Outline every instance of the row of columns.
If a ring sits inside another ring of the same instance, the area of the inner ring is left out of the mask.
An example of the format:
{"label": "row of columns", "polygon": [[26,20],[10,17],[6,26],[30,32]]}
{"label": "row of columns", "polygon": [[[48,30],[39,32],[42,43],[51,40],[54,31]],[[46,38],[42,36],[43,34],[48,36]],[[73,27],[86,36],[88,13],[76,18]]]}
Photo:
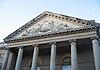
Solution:
{"label": "row of columns", "polygon": [[[96,70],[100,70],[100,47],[98,41],[98,39],[94,37],[95,38],[92,38],[93,52],[94,56],[95,66]],[[78,66],[77,55],[76,42],[73,38],[71,41],[70,39],[71,47],[71,62],[72,70],[78,70]],[[56,44],[57,43],[53,42],[51,44],[51,53],[50,66],[50,70],[56,70]],[[37,70],[37,63],[38,59],[39,49],[38,45],[35,45],[34,48],[34,50],[32,62],[31,70]],[[17,59],[16,63],[15,70],[20,70],[20,66],[22,61],[23,53],[23,47],[19,47],[19,50]],[[10,53],[9,49],[6,49],[6,50],[5,54],[4,59],[1,70],[6,70],[8,59]]]}

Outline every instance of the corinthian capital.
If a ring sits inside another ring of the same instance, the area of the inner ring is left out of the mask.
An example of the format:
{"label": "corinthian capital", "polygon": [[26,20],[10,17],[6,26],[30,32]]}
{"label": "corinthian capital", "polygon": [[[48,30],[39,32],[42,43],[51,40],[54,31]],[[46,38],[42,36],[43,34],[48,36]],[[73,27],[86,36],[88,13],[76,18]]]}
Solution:
{"label": "corinthian capital", "polygon": [[69,42],[71,43],[72,42],[76,42],[76,39],[70,39]]}
{"label": "corinthian capital", "polygon": [[55,40],[54,42],[50,42],[49,44],[52,45],[52,44],[56,44]]}
{"label": "corinthian capital", "polygon": [[91,37],[91,40],[95,40],[94,39],[98,40],[100,38],[98,36],[95,36]]}
{"label": "corinthian capital", "polygon": [[23,49],[23,46],[19,46],[16,48],[21,49],[19,48]]}
{"label": "corinthian capital", "polygon": [[40,44],[34,44],[31,46],[36,47],[40,46],[38,45]]}

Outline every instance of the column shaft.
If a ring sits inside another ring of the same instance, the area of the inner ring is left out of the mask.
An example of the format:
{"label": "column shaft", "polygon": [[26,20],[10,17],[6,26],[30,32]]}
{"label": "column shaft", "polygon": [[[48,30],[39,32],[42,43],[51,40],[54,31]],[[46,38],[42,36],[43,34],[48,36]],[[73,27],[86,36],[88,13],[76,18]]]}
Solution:
{"label": "column shaft", "polygon": [[78,70],[78,67],[77,56],[76,44],[73,40],[73,42],[71,42],[71,62],[72,70]]}
{"label": "column shaft", "polygon": [[32,61],[32,65],[31,70],[37,70],[37,66],[38,58],[39,49],[36,45],[34,48],[33,58]]}
{"label": "column shaft", "polygon": [[15,68],[15,70],[20,70],[20,66],[22,61],[23,53],[23,48],[21,46],[19,49],[17,60]]}
{"label": "column shaft", "polygon": [[55,70],[56,68],[56,45],[55,44],[51,44],[51,53],[50,66],[50,70]]}
{"label": "column shaft", "polygon": [[93,52],[94,56],[95,66],[96,70],[100,70],[100,49],[99,51],[100,47],[97,39],[93,39],[92,42],[93,48]]}
{"label": "column shaft", "polygon": [[6,70],[8,60],[10,52],[8,48],[5,53],[2,65],[1,70]]}
{"label": "column shaft", "polygon": [[12,68],[11,64],[13,57],[13,53],[12,51],[9,55],[9,57],[7,65],[6,70],[10,70],[11,66]]}

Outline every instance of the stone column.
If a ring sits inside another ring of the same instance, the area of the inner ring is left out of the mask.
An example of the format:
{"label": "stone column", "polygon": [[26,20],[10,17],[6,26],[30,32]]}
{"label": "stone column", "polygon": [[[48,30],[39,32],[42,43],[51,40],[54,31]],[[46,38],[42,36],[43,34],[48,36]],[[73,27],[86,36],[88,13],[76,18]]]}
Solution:
{"label": "stone column", "polygon": [[92,39],[93,51],[94,56],[95,66],[96,70],[100,70],[100,49],[99,51],[100,47],[99,45],[98,38],[97,37],[93,37]]}
{"label": "stone column", "polygon": [[6,49],[3,61],[2,65],[1,70],[6,70],[8,60],[10,52],[10,51],[7,47]]}
{"label": "stone column", "polygon": [[78,66],[77,55],[76,43],[74,39],[69,41],[71,42],[71,64],[72,70],[78,70]]}
{"label": "stone column", "polygon": [[23,53],[23,47],[19,47],[19,52],[18,53],[17,60],[15,68],[15,70],[20,70],[20,66],[22,61]]}
{"label": "stone column", "polygon": [[37,64],[38,60],[39,48],[36,44],[34,47],[34,50],[32,62],[31,70],[37,70]]}
{"label": "stone column", "polygon": [[7,65],[6,70],[10,70],[10,67],[12,67],[11,64],[13,57],[13,52],[10,52],[8,61]]}
{"label": "stone column", "polygon": [[51,44],[51,53],[50,66],[50,70],[56,70],[56,44],[57,43],[53,42]]}

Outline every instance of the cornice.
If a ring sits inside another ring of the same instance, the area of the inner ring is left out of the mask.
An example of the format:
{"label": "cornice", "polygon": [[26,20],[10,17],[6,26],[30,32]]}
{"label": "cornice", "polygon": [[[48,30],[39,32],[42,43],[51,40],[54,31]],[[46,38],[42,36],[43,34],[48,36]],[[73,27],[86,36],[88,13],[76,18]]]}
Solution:
{"label": "cornice", "polygon": [[87,27],[85,28],[75,29],[63,31],[56,32],[54,33],[50,33],[43,35],[38,35],[32,36],[26,37],[28,36],[19,38],[13,39],[14,38],[7,40],[4,41],[7,43],[11,43],[24,41],[33,40],[47,38],[54,37],[67,35],[80,33],[87,32],[96,31],[96,27]]}

